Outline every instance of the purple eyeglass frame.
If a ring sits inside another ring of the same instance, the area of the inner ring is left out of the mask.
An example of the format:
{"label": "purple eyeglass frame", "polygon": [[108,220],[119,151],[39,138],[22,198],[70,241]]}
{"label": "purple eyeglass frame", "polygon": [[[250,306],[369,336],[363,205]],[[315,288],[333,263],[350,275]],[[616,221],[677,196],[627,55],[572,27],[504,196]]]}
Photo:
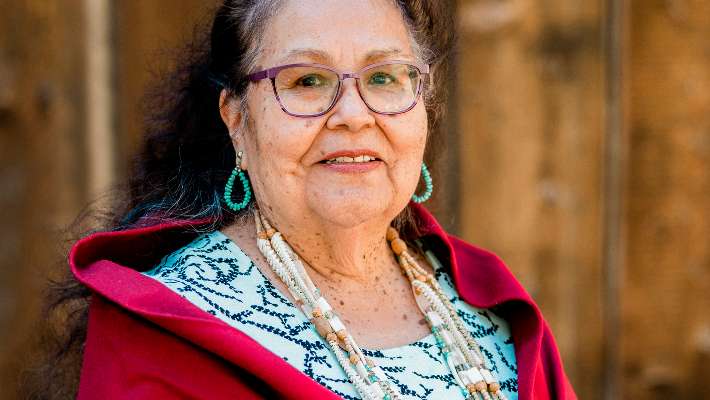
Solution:
{"label": "purple eyeglass frame", "polygon": [[[368,65],[356,72],[341,72],[333,68],[326,65],[314,63],[301,63],[289,64],[278,66],[252,73],[245,77],[252,82],[258,82],[264,79],[271,79],[272,87],[275,96],[282,110],[287,114],[296,117],[301,117],[305,118],[322,116],[330,112],[342,95],[341,89],[344,79],[351,78],[355,79],[357,82],[356,86],[359,96],[370,111],[384,115],[395,115],[404,113],[415,107],[417,103],[425,82],[429,84],[430,77],[429,72],[429,65],[425,64],[407,61],[400,61],[392,60]],[[275,84],[275,79],[278,73],[282,70],[291,67],[318,67],[335,73],[338,77],[338,84],[335,95],[331,103],[324,111],[314,114],[297,114],[289,112],[284,106],[278,94]],[[421,77],[419,81],[415,97],[413,103],[404,110],[392,112],[383,112],[373,109],[364,98],[360,89],[359,79],[364,72],[370,69],[385,65],[390,65],[393,64],[403,64],[411,66],[417,69]]]}

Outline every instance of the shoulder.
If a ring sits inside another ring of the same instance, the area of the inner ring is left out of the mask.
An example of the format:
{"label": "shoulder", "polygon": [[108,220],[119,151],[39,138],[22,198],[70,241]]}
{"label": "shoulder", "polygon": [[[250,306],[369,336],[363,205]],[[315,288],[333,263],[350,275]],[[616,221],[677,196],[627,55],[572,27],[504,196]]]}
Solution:
{"label": "shoulder", "polygon": [[219,231],[214,231],[197,236],[194,240],[164,256],[157,264],[142,273],[157,278],[165,278],[184,274],[191,271],[212,272],[229,270],[244,264],[250,265],[251,261],[231,240]]}
{"label": "shoulder", "polygon": [[412,211],[417,219],[420,238],[424,240],[437,256],[451,266],[452,272],[456,276],[462,274],[466,275],[472,274],[478,277],[482,275],[491,278],[517,282],[501,258],[493,252],[477,246],[446,231],[436,219],[433,214],[420,204],[411,203]]}
{"label": "shoulder", "polygon": [[478,267],[482,267],[488,269],[501,269],[509,272],[510,270],[503,260],[497,254],[490,250],[482,248],[452,234],[448,233],[446,235],[451,245],[454,254],[458,261],[468,264],[473,263]]}
{"label": "shoulder", "polygon": [[534,312],[537,308],[533,300],[502,259],[493,252],[470,243],[454,235],[445,233],[442,229],[431,242],[434,251],[441,259],[446,260],[449,267],[457,289],[468,302],[478,307],[491,307],[505,302],[519,300],[531,306],[530,311]]}
{"label": "shoulder", "polygon": [[95,294],[91,299],[87,334],[82,363],[78,399],[111,398],[116,399],[151,398],[171,399],[184,398],[224,398],[235,395],[239,398],[265,398],[256,392],[264,389],[263,384],[254,382],[254,378],[239,372],[221,358],[208,352],[170,331],[144,318],[140,318],[113,302]]}

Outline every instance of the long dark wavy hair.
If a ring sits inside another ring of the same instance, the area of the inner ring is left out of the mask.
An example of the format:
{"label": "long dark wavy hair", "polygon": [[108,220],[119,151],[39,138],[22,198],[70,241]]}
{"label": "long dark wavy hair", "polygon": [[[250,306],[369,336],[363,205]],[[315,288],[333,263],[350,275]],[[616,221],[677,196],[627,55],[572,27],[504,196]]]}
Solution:
{"label": "long dark wavy hair", "polygon": [[[222,121],[217,104],[223,88],[244,107],[248,85],[245,77],[259,51],[258,39],[283,0],[225,0],[216,10],[209,27],[197,30],[194,39],[181,50],[177,66],[156,83],[147,96],[143,143],[125,183],[112,192],[112,213],[104,214],[99,230],[121,230],[168,219],[178,220],[210,217],[214,222],[208,229],[218,229],[233,222],[239,215],[226,208],[221,200],[224,186],[235,163],[235,153],[226,127]],[[20,391],[22,398],[35,399],[75,398],[77,390],[87,326],[90,291],[76,280],[63,264],[65,277],[48,285],[44,311],[45,335],[40,339],[39,358],[25,371]],[[391,0],[400,10],[413,40],[425,62],[431,64],[434,80],[424,97],[429,119],[429,134],[425,156],[428,161],[435,160],[444,142],[439,127],[444,111],[446,81],[450,78],[448,65],[454,41],[452,9],[441,0]],[[402,232],[416,232],[416,224],[407,208],[394,221]],[[84,226],[89,214],[77,218],[76,226]],[[76,237],[92,233],[78,228]]]}

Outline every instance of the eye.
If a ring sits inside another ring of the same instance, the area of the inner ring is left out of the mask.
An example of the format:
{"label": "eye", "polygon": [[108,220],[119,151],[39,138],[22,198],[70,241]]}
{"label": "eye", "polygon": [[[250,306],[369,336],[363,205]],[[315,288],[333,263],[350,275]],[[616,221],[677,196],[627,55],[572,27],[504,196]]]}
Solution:
{"label": "eye", "polygon": [[328,80],[324,77],[320,75],[316,74],[309,74],[303,76],[297,80],[297,85],[305,87],[318,87],[327,85]]}
{"label": "eye", "polygon": [[391,75],[383,72],[377,72],[370,76],[369,82],[370,84],[379,85],[386,85],[395,82],[395,78]]}

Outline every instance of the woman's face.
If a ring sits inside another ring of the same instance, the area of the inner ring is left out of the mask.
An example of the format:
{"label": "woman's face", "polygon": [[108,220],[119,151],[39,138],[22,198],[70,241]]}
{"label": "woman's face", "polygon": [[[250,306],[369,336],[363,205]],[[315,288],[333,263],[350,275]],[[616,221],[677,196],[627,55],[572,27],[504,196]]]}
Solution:
{"label": "woman's face", "polygon": [[[259,204],[264,211],[285,223],[297,224],[307,217],[315,217],[323,222],[349,228],[368,221],[380,220],[389,222],[405,207],[417,185],[427,134],[427,116],[421,97],[413,109],[399,115],[380,115],[369,110],[359,95],[354,78],[343,81],[342,95],[332,110],[322,116],[305,118],[290,116],[283,111],[274,95],[270,80],[265,79],[251,86],[247,99],[249,119],[248,132],[237,136],[236,146],[245,152],[243,167],[247,169]],[[371,63],[392,60],[417,61],[399,10],[388,0],[346,1],[329,0],[300,0],[287,2],[271,20],[264,33],[263,51],[257,60],[258,70],[293,63],[314,63],[325,64],[343,72],[354,72]],[[379,160],[355,167],[351,164],[328,164],[324,162],[342,152],[352,157],[363,154],[375,155]]]}

